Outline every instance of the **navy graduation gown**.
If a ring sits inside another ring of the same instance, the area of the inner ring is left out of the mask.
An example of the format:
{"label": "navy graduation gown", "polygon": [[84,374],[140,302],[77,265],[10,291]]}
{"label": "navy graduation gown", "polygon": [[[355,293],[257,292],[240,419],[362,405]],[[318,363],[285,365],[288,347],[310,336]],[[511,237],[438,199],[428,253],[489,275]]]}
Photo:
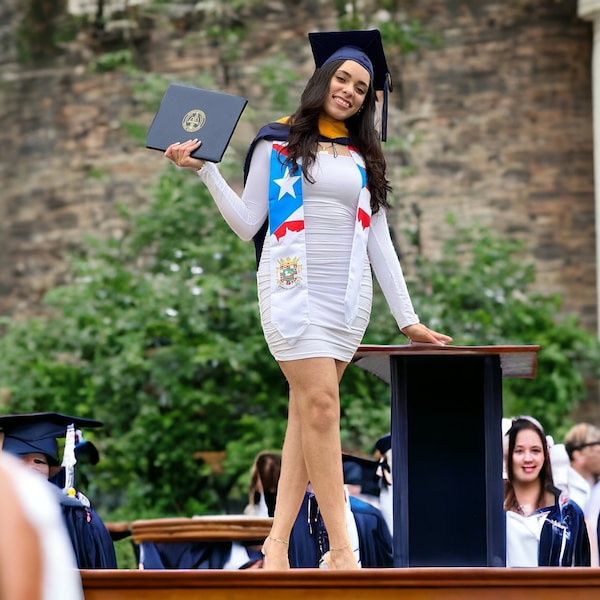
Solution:
{"label": "navy graduation gown", "polygon": [[560,496],[556,494],[556,501],[546,518],[541,531],[539,546],[538,562],[539,566],[590,566],[591,562],[590,545],[583,510],[576,503],[571,500],[561,503]]}
{"label": "navy graduation gown", "polygon": [[361,564],[363,568],[393,567],[393,545],[392,538],[389,528],[381,511],[373,505],[354,497],[350,497],[350,506],[356,522],[358,533]]}
{"label": "navy graduation gown", "polygon": [[[306,493],[298,515],[291,532],[289,552],[290,566],[294,568],[313,568],[318,567],[320,558],[329,548],[327,533],[314,494]],[[379,509],[355,497],[350,497],[350,506],[356,523],[359,539],[360,560],[362,568],[378,568],[391,567],[393,562],[393,548],[391,535],[382,513]]]}
{"label": "navy graduation gown", "polygon": [[72,543],[78,567],[82,569],[95,569],[99,568],[110,569],[117,569],[117,561],[113,541],[103,521],[94,509],[83,504],[77,499],[61,494],[61,506],[67,530]]}
{"label": "navy graduation gown", "polygon": [[165,543],[143,542],[140,546],[140,562],[144,569],[221,569],[229,557],[231,549],[231,542],[215,542],[211,543],[201,542],[177,542]]}
{"label": "navy graduation gown", "polygon": [[[224,569],[231,556],[232,548],[232,542],[228,541],[218,542],[174,542],[158,543],[147,541],[140,543],[139,552],[139,558],[141,569]],[[246,569],[262,558],[261,552],[252,547],[244,546],[248,556],[247,562],[241,565],[238,569]]]}

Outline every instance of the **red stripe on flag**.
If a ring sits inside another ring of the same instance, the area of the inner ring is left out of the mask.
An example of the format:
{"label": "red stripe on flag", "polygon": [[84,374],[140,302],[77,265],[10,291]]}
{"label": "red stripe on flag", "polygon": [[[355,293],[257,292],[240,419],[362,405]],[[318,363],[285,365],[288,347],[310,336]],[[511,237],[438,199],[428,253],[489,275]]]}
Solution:
{"label": "red stripe on flag", "polygon": [[288,221],[283,223],[274,233],[278,241],[285,236],[288,231],[300,232],[304,230],[304,220],[299,220],[295,221]]}
{"label": "red stripe on flag", "polygon": [[367,229],[370,225],[371,218],[370,215],[361,208],[359,208],[357,216],[359,222],[360,222],[363,227],[363,229]]}

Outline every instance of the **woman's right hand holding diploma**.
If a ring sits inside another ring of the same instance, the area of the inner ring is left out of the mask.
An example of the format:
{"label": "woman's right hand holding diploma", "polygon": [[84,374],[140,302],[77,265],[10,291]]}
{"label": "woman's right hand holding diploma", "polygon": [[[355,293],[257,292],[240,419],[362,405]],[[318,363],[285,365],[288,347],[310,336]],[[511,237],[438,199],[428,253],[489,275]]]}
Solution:
{"label": "woman's right hand holding diploma", "polygon": [[205,165],[206,161],[191,156],[192,152],[199,148],[202,142],[196,138],[183,142],[175,142],[168,147],[164,153],[165,157],[172,161],[175,165],[184,168],[188,168],[196,171],[201,169]]}

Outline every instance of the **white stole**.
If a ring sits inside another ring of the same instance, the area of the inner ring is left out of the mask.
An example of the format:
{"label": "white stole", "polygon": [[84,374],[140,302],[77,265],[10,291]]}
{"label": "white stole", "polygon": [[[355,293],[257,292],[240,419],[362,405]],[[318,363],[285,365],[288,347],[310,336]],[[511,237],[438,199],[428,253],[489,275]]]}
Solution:
{"label": "white stole", "polygon": [[[269,209],[270,273],[271,289],[271,322],[290,344],[300,336],[309,324],[309,306],[308,289],[309,273],[307,268],[303,204],[302,175],[300,167],[292,173],[290,164],[286,162],[286,143],[273,141],[270,160]],[[349,146],[349,150],[362,176],[362,186],[359,195],[348,278],[344,301],[346,323],[350,325],[357,316],[365,254],[371,217],[370,194],[367,185],[366,172],[363,159],[355,149]]]}

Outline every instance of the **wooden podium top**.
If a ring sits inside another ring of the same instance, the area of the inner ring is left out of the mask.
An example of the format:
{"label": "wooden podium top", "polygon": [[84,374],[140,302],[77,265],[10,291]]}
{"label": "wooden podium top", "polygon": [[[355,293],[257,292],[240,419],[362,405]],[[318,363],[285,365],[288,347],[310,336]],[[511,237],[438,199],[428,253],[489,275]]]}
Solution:
{"label": "wooden podium top", "polygon": [[169,542],[255,540],[266,538],[271,528],[272,518],[260,518],[244,515],[212,515],[187,518],[162,518],[143,520],[136,520],[131,523],[131,534],[135,543],[149,541],[158,543]]}
{"label": "wooden podium top", "polygon": [[418,355],[433,356],[450,356],[499,355],[501,367],[503,377],[526,378],[535,378],[537,367],[537,355],[540,345],[474,346],[439,345],[414,342],[406,345],[361,345],[356,352],[352,362],[361,368],[376,375],[389,384],[390,380],[390,356],[414,356]]}

